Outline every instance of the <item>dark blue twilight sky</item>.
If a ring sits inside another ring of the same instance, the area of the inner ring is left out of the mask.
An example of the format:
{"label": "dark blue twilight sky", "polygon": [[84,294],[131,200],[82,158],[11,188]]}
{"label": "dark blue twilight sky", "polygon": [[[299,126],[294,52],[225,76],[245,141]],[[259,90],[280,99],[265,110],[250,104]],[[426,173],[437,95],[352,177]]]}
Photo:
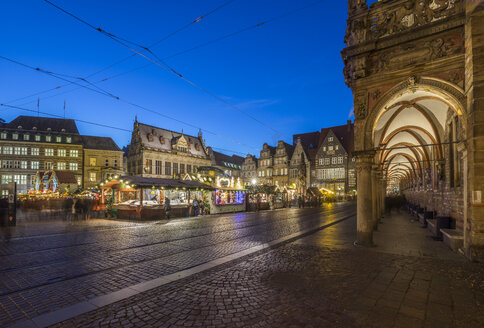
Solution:
{"label": "dark blue twilight sky", "polygon": [[[154,65],[99,83],[100,88],[129,101],[219,134],[203,133],[208,146],[245,153],[256,153],[265,141],[274,145],[279,138],[291,143],[291,134],[315,131],[323,127],[346,123],[352,107],[352,94],[343,81],[341,55],[347,15],[346,0],[328,1],[224,40],[167,60],[168,64],[189,79],[256,117],[285,135],[280,135],[211,97],[172,74]],[[130,50],[82,24],[41,0],[1,1],[0,10],[0,55],[57,73],[79,77],[85,77],[131,54]],[[135,0],[51,0],[56,4],[113,34],[145,45],[149,45],[220,5],[227,0]],[[87,120],[131,130],[136,114],[138,121],[195,135],[198,130],[88,90],[72,85],[39,95],[41,111],[63,115],[63,103],[67,103],[66,117]],[[237,0],[153,48],[157,55],[164,57],[309,4],[316,0]],[[36,72],[0,59],[0,102],[32,109],[37,107],[37,95],[13,103],[12,100],[66,84],[53,77]],[[78,123],[80,133],[113,137],[120,147],[129,143],[131,133]],[[148,63],[145,58],[136,57],[88,79],[93,83]],[[19,115],[36,115],[32,113],[0,107],[0,117],[8,121]]]}

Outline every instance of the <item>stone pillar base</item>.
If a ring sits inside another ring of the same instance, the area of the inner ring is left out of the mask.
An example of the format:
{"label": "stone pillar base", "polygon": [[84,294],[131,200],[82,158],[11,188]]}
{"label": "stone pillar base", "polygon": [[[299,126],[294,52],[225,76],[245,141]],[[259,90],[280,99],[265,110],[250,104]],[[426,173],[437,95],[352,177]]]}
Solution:
{"label": "stone pillar base", "polygon": [[358,231],[357,234],[357,238],[356,245],[360,246],[369,247],[373,247],[374,245],[373,240],[373,236],[372,232],[368,232]]}

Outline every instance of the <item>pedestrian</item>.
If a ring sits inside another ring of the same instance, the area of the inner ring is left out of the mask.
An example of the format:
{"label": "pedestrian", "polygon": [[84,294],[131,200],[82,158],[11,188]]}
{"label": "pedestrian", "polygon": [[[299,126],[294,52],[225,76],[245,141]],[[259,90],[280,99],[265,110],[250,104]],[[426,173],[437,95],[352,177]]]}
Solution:
{"label": "pedestrian", "polygon": [[200,215],[203,215],[201,216],[205,215],[205,204],[203,199],[201,199],[200,202]]}
{"label": "pedestrian", "polygon": [[198,216],[199,214],[199,202],[197,198],[195,198],[193,202],[194,214],[194,216]]}
{"label": "pedestrian", "polygon": [[171,207],[169,198],[166,197],[165,200],[164,209],[165,207],[165,214],[167,219],[170,219]]}
{"label": "pedestrian", "polygon": [[297,200],[298,204],[298,207],[301,208],[302,206],[302,198],[300,195]]}

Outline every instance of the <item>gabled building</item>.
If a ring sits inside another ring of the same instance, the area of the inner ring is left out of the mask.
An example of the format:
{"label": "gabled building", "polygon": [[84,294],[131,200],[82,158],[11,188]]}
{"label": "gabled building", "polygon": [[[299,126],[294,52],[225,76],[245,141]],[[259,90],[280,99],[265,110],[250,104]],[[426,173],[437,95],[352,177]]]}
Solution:
{"label": "gabled building", "polygon": [[255,155],[248,154],[244,160],[243,165],[242,163],[241,177],[244,185],[249,185],[256,184],[257,182],[257,174],[258,160]]}
{"label": "gabled building", "polygon": [[264,185],[273,185],[273,172],[274,156],[276,152],[276,147],[270,146],[266,143],[264,143],[263,148],[260,152],[260,157],[258,161],[257,174],[258,172],[257,184]]}
{"label": "gabled building", "polygon": [[301,138],[297,138],[295,144],[294,151],[289,163],[289,175],[288,186],[294,186],[298,194],[304,194],[306,190],[310,187],[311,169],[311,164],[309,154],[309,149],[302,144]]}
{"label": "gabled building", "polygon": [[356,171],[355,173],[356,162],[353,156],[354,146],[354,126],[349,120],[346,125],[337,126],[328,128],[322,128],[320,135],[320,140],[318,149],[315,160],[315,174],[314,179],[311,183],[312,187],[325,188],[333,192],[339,196],[354,195],[356,191]]}
{"label": "gabled building", "polygon": [[273,182],[275,186],[285,187],[289,185],[289,174],[290,160],[292,157],[295,147],[284,142],[285,141],[280,140],[276,148],[275,153],[273,157]]}
{"label": "gabled building", "polygon": [[212,166],[212,160],[206,147],[200,131],[197,137],[141,123],[135,120],[130,144],[127,153],[127,161],[128,175],[133,175],[146,177],[167,178],[173,178],[188,173],[196,173],[199,166]]}

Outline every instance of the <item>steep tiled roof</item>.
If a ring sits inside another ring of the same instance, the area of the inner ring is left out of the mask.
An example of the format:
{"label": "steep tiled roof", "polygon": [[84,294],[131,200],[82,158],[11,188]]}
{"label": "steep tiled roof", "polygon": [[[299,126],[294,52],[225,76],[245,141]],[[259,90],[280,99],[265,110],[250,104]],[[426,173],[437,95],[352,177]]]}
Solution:
{"label": "steep tiled roof", "polygon": [[115,151],[121,151],[119,147],[117,145],[113,140],[113,139],[109,137],[87,136],[81,136],[82,142],[85,148],[88,149],[106,150]]}
{"label": "steep tiled roof", "polygon": [[45,117],[25,116],[21,115],[16,118],[10,122],[4,125],[3,127],[13,129],[18,129],[20,125],[22,129],[27,130],[34,130],[35,127],[37,131],[49,131],[48,129],[53,132],[62,132],[72,134],[79,134],[75,121],[71,119],[64,119]]}
{"label": "steep tiled roof", "polygon": [[230,156],[219,152],[213,151],[213,153],[215,160],[216,164],[219,165],[223,166],[224,162],[229,163],[231,163],[237,165],[242,165],[245,159],[245,158],[235,155]]}
{"label": "steep tiled roof", "polygon": [[[188,151],[189,154],[200,157],[206,157],[207,154],[203,145],[201,138],[157,127],[141,123],[135,123],[138,124],[139,132],[142,144],[146,147],[157,150],[161,151],[170,152],[172,151],[172,141],[176,141],[183,135],[184,137],[190,145]],[[148,138],[151,136],[151,139]]]}
{"label": "steep tiled roof", "polygon": [[288,143],[284,142],[285,150],[286,148],[286,153],[289,159],[292,158],[293,153],[295,149],[295,146],[289,145]]}
{"label": "steep tiled roof", "polygon": [[296,144],[298,138],[300,139],[303,146],[308,149],[317,148],[319,144],[320,132],[321,131],[318,131],[314,132],[298,134],[293,135],[293,144]]}
{"label": "steep tiled roof", "polygon": [[323,128],[321,131],[319,145],[324,141],[327,135],[330,130],[335,134],[340,142],[347,152],[347,153],[351,154],[354,150],[354,123],[348,123],[348,124],[332,127],[327,128]]}

